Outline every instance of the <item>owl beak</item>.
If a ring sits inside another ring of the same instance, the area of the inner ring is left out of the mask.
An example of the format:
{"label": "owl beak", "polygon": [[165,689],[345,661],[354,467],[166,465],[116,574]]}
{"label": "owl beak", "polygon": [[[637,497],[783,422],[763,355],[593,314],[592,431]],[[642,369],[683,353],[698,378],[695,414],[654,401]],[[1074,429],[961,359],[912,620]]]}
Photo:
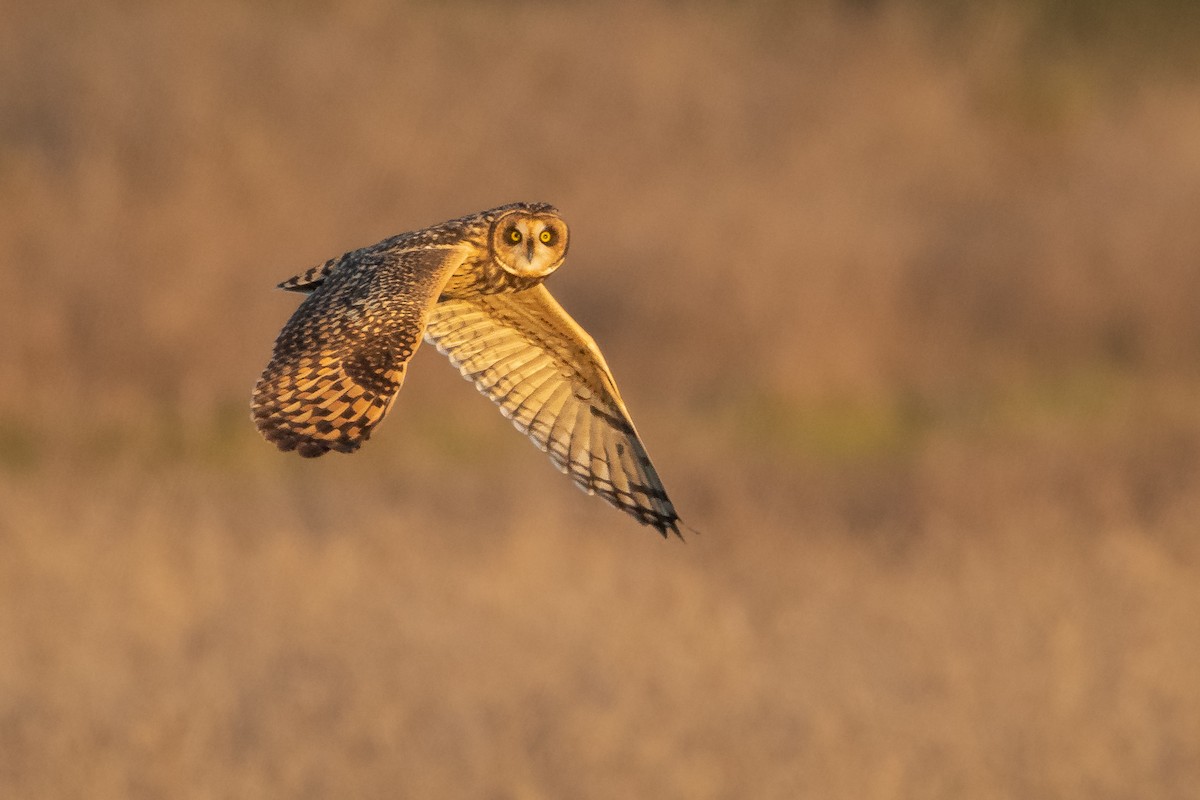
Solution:
{"label": "owl beak", "polygon": [[533,254],[535,242],[531,237],[526,239],[527,261],[532,265]]}

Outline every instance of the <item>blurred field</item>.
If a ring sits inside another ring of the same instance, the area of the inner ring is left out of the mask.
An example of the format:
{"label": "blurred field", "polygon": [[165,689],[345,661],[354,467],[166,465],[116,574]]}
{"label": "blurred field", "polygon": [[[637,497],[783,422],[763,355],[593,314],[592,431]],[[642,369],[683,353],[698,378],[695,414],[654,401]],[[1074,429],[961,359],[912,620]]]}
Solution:
{"label": "blurred field", "polygon": [[[1180,4],[1027,4],[954,15],[935,3],[636,5],[305,3],[7,3],[0,7],[0,583],[0,796],[17,798],[418,797],[1187,798],[1200,786],[1200,128],[1197,14]],[[282,277],[387,235],[517,199],[554,201],[572,224],[572,255],[550,286],[602,346],[684,520],[704,533],[667,543],[574,489],[429,347],[419,352],[394,412],[363,453],[308,462],[273,451],[249,424],[248,393],[296,299],[271,288]]]}

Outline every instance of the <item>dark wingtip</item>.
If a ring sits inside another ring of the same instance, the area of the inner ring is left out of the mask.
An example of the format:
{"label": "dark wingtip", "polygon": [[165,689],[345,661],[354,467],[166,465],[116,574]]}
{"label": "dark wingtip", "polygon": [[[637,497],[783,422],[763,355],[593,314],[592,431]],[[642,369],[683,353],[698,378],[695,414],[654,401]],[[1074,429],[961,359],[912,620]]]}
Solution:
{"label": "dark wingtip", "polygon": [[252,414],[252,419],[259,432],[267,442],[274,444],[281,452],[295,452],[303,458],[315,458],[323,455],[333,449],[343,452],[351,452],[357,448],[358,444],[340,440],[334,441],[325,441],[314,439],[299,433],[282,424],[265,409],[255,408]]}
{"label": "dark wingtip", "polygon": [[275,445],[281,452],[295,452],[302,457],[307,458],[319,457],[329,451],[330,447],[325,443],[309,439],[285,428],[279,427],[270,427],[260,424],[259,428],[260,432],[267,441]]}
{"label": "dark wingtip", "polygon": [[658,531],[665,540],[673,533],[681,542],[687,543],[680,530],[681,519],[676,515],[664,516],[645,510],[639,517],[640,521]]}
{"label": "dark wingtip", "polygon": [[278,427],[268,428],[260,426],[259,431],[267,441],[275,445],[281,452],[295,452],[303,458],[316,458],[333,451],[349,454],[358,450],[362,442],[341,438],[333,440],[324,440],[311,438],[287,429]]}
{"label": "dark wingtip", "polygon": [[300,443],[294,448],[299,455],[304,458],[315,458],[323,455],[331,450],[327,445],[310,440],[307,440]]}
{"label": "dark wingtip", "polygon": [[650,525],[656,529],[665,540],[672,534],[686,545],[687,540],[682,533],[681,528],[695,535],[701,535],[701,531],[683,522],[678,515],[673,514],[668,517],[660,516],[654,519],[645,520],[646,524]]}

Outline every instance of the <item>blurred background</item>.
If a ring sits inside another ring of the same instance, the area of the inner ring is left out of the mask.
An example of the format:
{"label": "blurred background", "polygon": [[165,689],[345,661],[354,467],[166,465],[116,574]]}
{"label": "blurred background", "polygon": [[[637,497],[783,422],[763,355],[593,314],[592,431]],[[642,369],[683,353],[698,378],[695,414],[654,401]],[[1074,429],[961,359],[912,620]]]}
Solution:
{"label": "blurred background", "polygon": [[[919,2],[600,3],[30,2],[0,1],[0,773],[3,797],[494,797],[1188,798],[1200,783],[1200,63],[1200,6],[1189,2]],[[549,286],[601,345],[683,519],[703,533],[668,542],[572,486],[429,346],[418,352],[394,411],[362,453],[305,461],[265,444],[249,423],[248,394],[297,298],[272,287],[283,277],[386,236],[519,199],[555,202],[572,226],[572,255]]]}

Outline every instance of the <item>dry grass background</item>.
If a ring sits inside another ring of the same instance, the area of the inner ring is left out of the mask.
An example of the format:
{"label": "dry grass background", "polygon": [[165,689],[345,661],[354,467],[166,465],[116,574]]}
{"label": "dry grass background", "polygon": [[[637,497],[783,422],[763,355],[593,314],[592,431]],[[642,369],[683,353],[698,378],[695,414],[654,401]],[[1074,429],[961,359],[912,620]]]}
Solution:
{"label": "dry grass background", "polygon": [[[1200,225],[1200,77],[1185,45],[1199,29],[1168,18],[1188,5],[1095,5],[1110,25],[1096,34],[1084,3],[1002,5],[965,17],[928,5],[436,4],[208,3],[8,3],[0,4],[0,669],[0,795],[7,797],[937,797],[1186,798],[1200,786]],[[292,272],[387,235],[516,199],[554,201],[572,223],[573,255],[551,286],[602,345],[679,508],[702,535],[665,543],[569,485],[430,349],[420,352],[394,413],[362,454],[303,463],[260,442],[248,421],[248,392],[296,298],[270,288]]]}

